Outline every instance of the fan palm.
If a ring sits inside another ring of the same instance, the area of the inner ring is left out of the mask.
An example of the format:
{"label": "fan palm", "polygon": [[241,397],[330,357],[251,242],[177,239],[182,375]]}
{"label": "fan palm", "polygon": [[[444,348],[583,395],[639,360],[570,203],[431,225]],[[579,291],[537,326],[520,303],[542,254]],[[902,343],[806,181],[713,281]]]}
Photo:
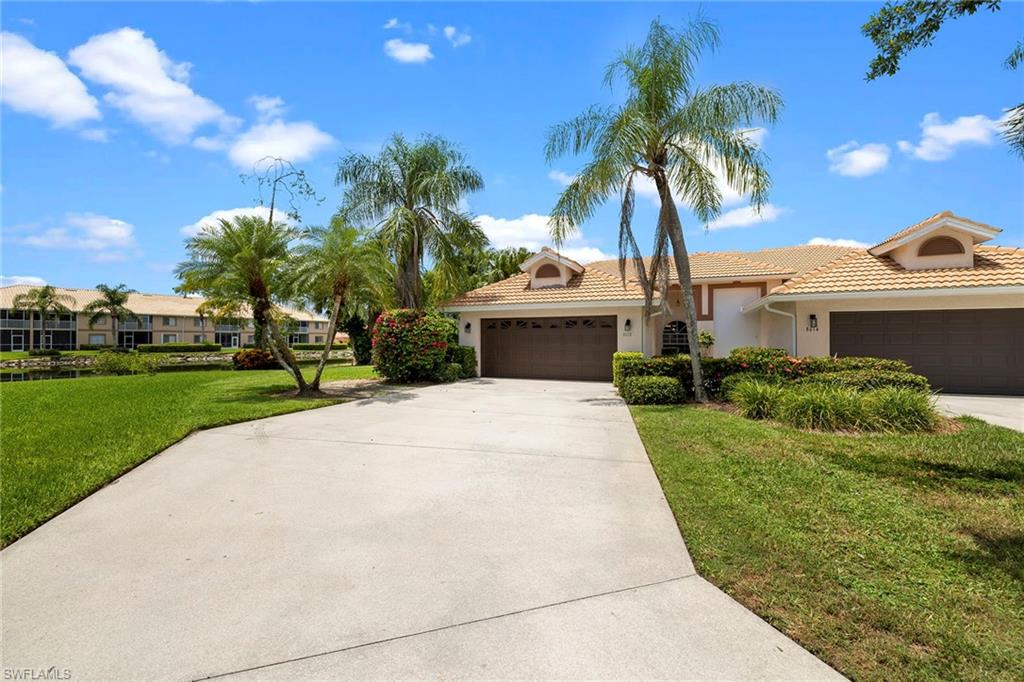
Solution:
{"label": "fan palm", "polygon": [[230,221],[222,219],[216,229],[205,229],[185,242],[190,259],[179,264],[175,271],[182,283],[176,289],[182,293],[199,293],[207,298],[207,309],[220,319],[244,317],[246,307],[251,311],[257,333],[265,342],[276,360],[293,378],[301,394],[315,393],[306,382],[281,330],[279,319],[283,316],[276,302],[288,299],[289,269],[292,265],[290,243],[300,235],[296,229],[280,222],[272,223],[255,216],[238,216]]}
{"label": "fan palm", "polygon": [[45,349],[46,337],[46,325],[48,318],[57,314],[71,312],[67,304],[74,304],[75,300],[72,296],[60,293],[53,285],[45,285],[41,287],[30,289],[27,293],[16,295],[12,303],[15,309],[28,311],[30,315],[29,326],[29,348],[34,348],[34,326],[31,313],[39,312],[41,323],[41,338],[40,347]]}
{"label": "fan palm", "polygon": [[425,256],[430,258],[446,286],[458,276],[459,253],[463,248],[486,245],[486,238],[482,231],[460,207],[461,201],[470,193],[483,187],[482,175],[468,164],[464,154],[443,138],[428,135],[413,144],[396,133],[376,157],[352,153],[339,162],[335,183],[345,186],[341,214],[346,220],[372,225],[374,236],[386,244],[395,263],[395,289],[398,302],[402,307],[419,308],[424,304],[422,269]]}
{"label": "fan palm", "polygon": [[126,306],[130,295],[136,292],[122,283],[114,287],[104,284],[99,284],[95,287],[100,293],[100,297],[83,307],[83,312],[89,314],[88,323],[91,330],[105,315],[110,317],[113,336],[113,344],[117,344],[118,329],[120,321],[133,320],[138,321],[140,317]]}
{"label": "fan palm", "polygon": [[292,289],[299,300],[321,310],[331,309],[325,345],[314,377],[310,384],[311,390],[319,390],[321,376],[330,354],[336,332],[339,315],[348,308],[376,297],[380,276],[388,273],[386,257],[379,245],[365,240],[357,229],[348,225],[339,217],[335,217],[329,227],[313,227],[306,230],[303,241],[295,250],[295,264],[292,271]]}
{"label": "fan palm", "polygon": [[[682,291],[690,348],[700,348],[689,262],[676,201],[684,201],[705,225],[721,212],[722,196],[718,181],[748,197],[756,210],[766,202],[770,183],[764,154],[750,137],[751,127],[774,123],[783,103],[776,91],[745,82],[699,88],[694,82],[695,67],[701,54],[718,46],[718,32],[714,25],[699,19],[679,33],[655,20],[643,45],[626,49],[608,66],[604,81],[609,87],[620,78],[626,82],[626,102],[614,107],[592,107],[577,117],[550,129],[545,153],[549,161],[568,153],[592,152],[592,158],[559,197],[549,223],[555,244],[560,244],[613,195],[620,196],[619,257],[623,279],[628,258],[633,260],[646,296],[646,313],[650,311],[655,290],[667,292],[669,246]],[[639,182],[652,182],[661,201],[655,233],[653,257],[647,267],[631,230],[636,187]],[[705,401],[699,352],[690,353],[696,399]]]}

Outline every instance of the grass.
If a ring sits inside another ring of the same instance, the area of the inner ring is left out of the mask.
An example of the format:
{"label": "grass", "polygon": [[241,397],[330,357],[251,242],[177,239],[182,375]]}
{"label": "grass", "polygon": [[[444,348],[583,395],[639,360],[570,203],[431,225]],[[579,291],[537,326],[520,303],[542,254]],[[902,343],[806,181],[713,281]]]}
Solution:
{"label": "grass", "polygon": [[[0,497],[3,507],[0,517],[0,544],[7,545],[148,458],[196,430],[332,404],[339,401],[320,399],[293,399],[275,395],[294,387],[282,370],[238,372],[226,371],[168,372],[145,376],[111,376],[45,381],[5,383],[0,386]],[[372,367],[332,366],[325,368],[324,381],[374,377]],[[305,369],[310,377],[315,367]]]}
{"label": "grass", "polygon": [[965,417],[965,428],[956,433],[917,435],[880,434],[849,436],[805,432],[694,406],[637,406],[630,409],[699,573],[846,675],[856,679],[1024,679],[1024,463],[1024,435]]}

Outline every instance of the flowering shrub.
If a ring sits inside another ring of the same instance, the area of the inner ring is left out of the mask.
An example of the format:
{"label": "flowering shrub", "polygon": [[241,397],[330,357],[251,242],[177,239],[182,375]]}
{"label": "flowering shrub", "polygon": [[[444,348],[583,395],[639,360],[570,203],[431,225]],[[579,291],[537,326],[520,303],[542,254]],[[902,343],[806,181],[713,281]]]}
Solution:
{"label": "flowering shrub", "polygon": [[232,356],[232,362],[235,369],[242,370],[275,369],[280,367],[270,352],[264,349],[253,348],[251,349],[244,349],[237,352]]}
{"label": "flowering shrub", "polygon": [[439,381],[448,379],[449,370],[448,349],[457,334],[457,328],[454,320],[435,313],[410,309],[398,309],[382,313],[373,328],[372,345],[373,362],[378,373],[389,380],[399,382]]}

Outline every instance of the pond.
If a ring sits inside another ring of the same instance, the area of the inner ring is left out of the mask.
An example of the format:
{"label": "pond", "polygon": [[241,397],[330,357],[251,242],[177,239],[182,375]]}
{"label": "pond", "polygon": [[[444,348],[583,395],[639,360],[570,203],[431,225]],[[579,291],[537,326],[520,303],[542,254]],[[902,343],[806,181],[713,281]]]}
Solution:
{"label": "pond", "polygon": [[[58,379],[72,379],[113,375],[105,375],[88,368],[27,368],[25,369],[12,369],[0,371],[0,383]],[[160,368],[158,372],[193,371],[224,371],[231,370],[231,364],[220,364],[186,365],[173,365]]]}

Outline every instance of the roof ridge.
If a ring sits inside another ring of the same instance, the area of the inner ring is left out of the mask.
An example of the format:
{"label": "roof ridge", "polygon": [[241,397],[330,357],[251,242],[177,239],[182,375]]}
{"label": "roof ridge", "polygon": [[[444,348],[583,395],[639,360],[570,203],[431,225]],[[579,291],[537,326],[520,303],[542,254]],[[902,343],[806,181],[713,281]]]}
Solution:
{"label": "roof ridge", "polygon": [[845,254],[799,276],[791,279],[776,287],[770,293],[783,293],[803,284],[812,279],[831,271],[845,261],[849,261],[869,254],[866,249],[853,249]]}
{"label": "roof ridge", "polygon": [[592,271],[607,279],[613,280],[617,284],[622,284],[624,289],[626,289],[628,285],[639,290],[642,292],[643,290],[635,281],[628,278],[629,277],[624,278],[620,275],[614,275],[599,268],[590,269],[589,266],[585,268],[585,272]]}

